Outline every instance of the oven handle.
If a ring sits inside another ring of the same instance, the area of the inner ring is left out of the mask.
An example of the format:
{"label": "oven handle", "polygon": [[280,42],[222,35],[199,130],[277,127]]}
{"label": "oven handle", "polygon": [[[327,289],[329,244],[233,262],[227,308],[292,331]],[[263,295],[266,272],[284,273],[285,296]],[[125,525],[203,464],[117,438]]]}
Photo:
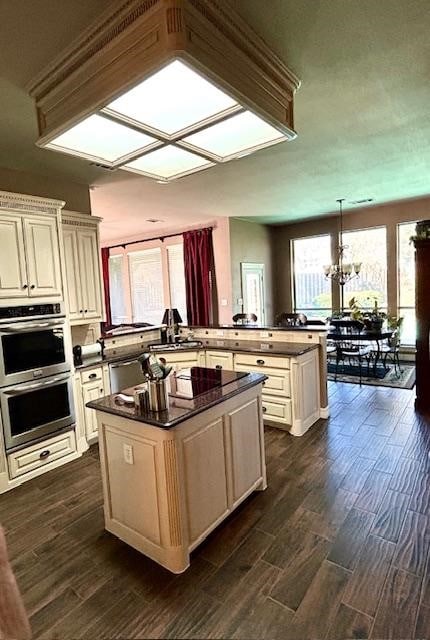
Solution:
{"label": "oven handle", "polygon": [[6,325],[0,326],[0,332],[15,333],[23,333],[29,330],[43,328],[48,328],[57,326],[65,324],[64,320],[60,320],[56,321],[52,321],[41,323],[27,323],[18,325]]}
{"label": "oven handle", "polygon": [[40,382],[28,385],[23,386],[19,385],[21,387],[18,389],[11,389],[5,390],[2,392],[6,395],[21,395],[26,393],[35,389],[51,386],[68,380],[71,377],[68,375],[65,376],[57,377],[51,380],[43,382]]}

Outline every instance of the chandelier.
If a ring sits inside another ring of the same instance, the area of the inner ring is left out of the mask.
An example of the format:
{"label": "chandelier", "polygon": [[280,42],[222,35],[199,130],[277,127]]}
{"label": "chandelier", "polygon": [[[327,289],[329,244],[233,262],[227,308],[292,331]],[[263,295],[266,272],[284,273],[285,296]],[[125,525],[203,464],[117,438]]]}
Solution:
{"label": "chandelier", "polygon": [[33,80],[28,89],[36,104],[39,133],[38,145],[51,150],[76,156],[109,170],[123,169],[164,183],[225,163],[296,137],[294,129],[294,94],[301,83],[293,72],[235,12],[227,0],[117,0]]}
{"label": "chandelier", "polygon": [[340,216],[340,231],[339,236],[338,259],[336,264],[326,265],[323,268],[326,278],[333,280],[339,285],[343,286],[352,279],[353,279],[359,276],[362,264],[361,262],[344,262],[344,254],[348,246],[343,244],[343,204],[344,198],[336,199],[339,204]]}

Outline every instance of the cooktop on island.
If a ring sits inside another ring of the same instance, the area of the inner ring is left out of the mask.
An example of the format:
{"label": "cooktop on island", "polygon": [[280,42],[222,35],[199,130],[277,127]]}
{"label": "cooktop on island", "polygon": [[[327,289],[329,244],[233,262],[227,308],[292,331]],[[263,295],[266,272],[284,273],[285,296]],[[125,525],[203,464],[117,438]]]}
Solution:
{"label": "cooktop on island", "polygon": [[195,366],[180,371],[171,377],[171,389],[169,395],[173,397],[182,398],[194,398],[214,389],[236,382],[240,379],[249,375],[244,372],[237,372],[220,369],[215,369]]}

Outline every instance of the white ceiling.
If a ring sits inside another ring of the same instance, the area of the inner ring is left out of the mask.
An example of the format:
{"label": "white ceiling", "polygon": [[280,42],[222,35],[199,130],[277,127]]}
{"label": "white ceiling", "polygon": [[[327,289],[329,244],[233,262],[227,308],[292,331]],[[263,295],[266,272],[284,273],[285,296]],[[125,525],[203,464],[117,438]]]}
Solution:
{"label": "white ceiling", "polygon": [[155,229],[146,219],[160,218],[163,227],[185,225],[219,216],[243,216],[267,222],[282,222],[324,214],[335,209],[335,198],[343,196],[349,201],[372,197],[378,203],[428,195],[430,166],[430,37],[429,0],[231,0],[233,5],[302,80],[295,106],[297,139],[166,185],[121,171],[110,173],[89,166],[88,162],[34,147],[37,130],[33,105],[24,88],[26,83],[95,16],[110,3],[105,0],[1,0],[0,38],[1,101],[0,138],[0,166],[60,176],[92,185],[92,211],[106,220],[102,231],[105,241]]}

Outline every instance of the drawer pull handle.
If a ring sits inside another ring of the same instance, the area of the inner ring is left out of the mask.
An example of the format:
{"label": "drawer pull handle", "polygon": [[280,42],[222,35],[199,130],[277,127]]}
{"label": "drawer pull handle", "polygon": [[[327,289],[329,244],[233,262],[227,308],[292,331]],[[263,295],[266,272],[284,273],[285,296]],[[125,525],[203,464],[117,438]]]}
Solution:
{"label": "drawer pull handle", "polygon": [[215,366],[215,369],[221,370],[222,369],[222,365],[219,365],[219,364]]}
{"label": "drawer pull handle", "polygon": [[265,363],[266,362],[262,359],[257,359],[256,363],[260,365],[264,365]]}
{"label": "drawer pull handle", "polygon": [[82,309],[78,312],[82,314],[83,313],[83,309]]}
{"label": "drawer pull handle", "polygon": [[96,373],[92,373],[89,375],[89,379],[93,379],[97,377],[97,374]]}
{"label": "drawer pull handle", "polygon": [[88,310],[86,309],[85,308],[84,313],[88,313]]}
{"label": "drawer pull handle", "polygon": [[25,289],[29,288],[28,287],[28,284],[23,284],[22,288]]}
{"label": "drawer pull handle", "polygon": [[33,283],[30,287],[30,289],[33,289],[31,290],[35,289],[35,285]]}
{"label": "drawer pull handle", "polygon": [[104,393],[104,389],[100,389],[100,393],[103,394]]}
{"label": "drawer pull handle", "polygon": [[262,408],[263,413],[264,413],[268,410],[267,409],[264,405]]}
{"label": "drawer pull handle", "polygon": [[40,453],[39,458],[42,460],[46,459],[50,454],[50,450],[45,450]]}

